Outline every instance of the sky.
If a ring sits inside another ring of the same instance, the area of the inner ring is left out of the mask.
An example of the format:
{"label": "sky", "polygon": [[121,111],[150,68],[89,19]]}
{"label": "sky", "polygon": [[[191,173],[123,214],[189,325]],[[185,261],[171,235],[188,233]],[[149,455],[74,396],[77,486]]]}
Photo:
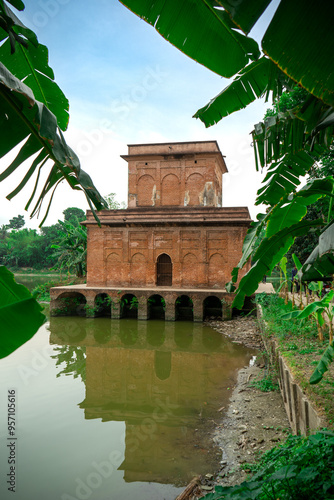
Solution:
{"label": "sky", "polygon": [[[192,118],[194,113],[222,90],[229,82],[187,57],[161,37],[154,29],[115,0],[78,1],[72,0],[27,0],[25,11],[18,13],[19,19],[36,33],[40,42],[49,48],[49,64],[54,70],[56,81],[70,102],[70,122],[64,138],[79,157],[82,167],[92,178],[95,185],[103,196],[114,192],[118,201],[127,201],[127,163],[119,156],[127,153],[127,144],[164,142],[217,140],[229,172],[223,176],[223,206],[248,206],[253,219],[261,209],[253,205],[264,174],[256,171],[250,133],[255,123],[260,122],[269,104],[260,99],[243,110],[226,117],[218,124],[207,129],[201,121]],[[0,184],[0,225],[7,224],[10,218],[19,214],[25,215],[26,227],[37,228],[42,219],[31,218],[24,208],[33,188],[33,181],[16,197],[9,201],[5,197],[21,180],[30,165],[26,165]],[[83,193],[71,190],[64,181],[56,191],[49,215],[44,225],[51,225],[63,218],[62,211],[71,206],[89,209]],[[259,41],[271,12],[267,11],[250,34]],[[0,159],[0,172],[8,165],[8,158]],[[271,9],[278,4],[275,0]]]}

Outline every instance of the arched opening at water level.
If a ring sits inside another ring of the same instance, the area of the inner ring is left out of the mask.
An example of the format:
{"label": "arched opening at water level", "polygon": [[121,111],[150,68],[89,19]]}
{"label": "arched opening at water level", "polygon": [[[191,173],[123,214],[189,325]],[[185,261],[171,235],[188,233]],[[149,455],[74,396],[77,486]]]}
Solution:
{"label": "arched opening at water level", "polygon": [[56,300],[56,304],[55,309],[57,316],[86,316],[86,297],[82,294],[78,292],[63,292]]}
{"label": "arched opening at water level", "polygon": [[148,318],[151,319],[165,319],[165,301],[161,295],[156,294],[151,296],[150,296],[148,300]]}
{"label": "arched opening at water level", "polygon": [[191,298],[189,296],[185,295],[181,295],[176,299],[175,304],[175,319],[178,320],[184,320],[193,321],[193,302]]}
{"label": "arched opening at water level", "polygon": [[120,317],[123,318],[130,318],[137,319],[138,317],[138,300],[136,296],[132,294],[126,294],[121,298]]}
{"label": "arched opening at water level", "polygon": [[214,296],[210,296],[206,297],[203,303],[203,319],[211,319],[222,318],[222,305],[221,301],[218,297]]}
{"label": "arched opening at water level", "polygon": [[111,299],[108,294],[104,293],[101,293],[95,296],[95,316],[111,317]]}

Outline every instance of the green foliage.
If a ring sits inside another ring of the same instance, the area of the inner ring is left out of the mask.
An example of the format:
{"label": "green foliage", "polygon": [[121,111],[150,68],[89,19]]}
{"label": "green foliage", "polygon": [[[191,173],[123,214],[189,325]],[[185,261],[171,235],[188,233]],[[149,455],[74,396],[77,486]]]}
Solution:
{"label": "green foliage", "polygon": [[334,433],[324,430],[308,437],[290,435],[284,443],[266,452],[255,466],[251,466],[253,473],[251,479],[235,486],[230,487],[216,486],[214,492],[204,496],[204,500],[219,500],[224,499],[249,500],[253,499],[262,500],[289,500],[314,498],[321,499],[334,498]]}
{"label": "green foliage", "polygon": [[59,377],[63,375],[72,375],[74,379],[80,377],[84,383],[86,379],[86,348],[79,346],[73,346],[67,345],[65,346],[55,347],[54,350],[56,354],[50,357],[56,360],[56,366],[65,365],[63,368],[56,376]]}
{"label": "green foliage", "polygon": [[85,227],[80,225],[75,216],[74,219],[75,223],[57,220],[62,230],[61,236],[57,244],[51,246],[56,250],[52,256],[59,258],[55,268],[61,271],[65,269],[69,272],[75,270],[77,276],[81,278],[84,274],[86,269],[87,239],[87,231]]}
{"label": "green foliage", "polygon": [[69,207],[63,211],[64,219],[65,222],[69,222],[75,225],[76,224],[81,222],[85,220],[86,216],[84,211],[82,209],[75,207]]}
{"label": "green foliage", "polygon": [[42,302],[50,302],[50,288],[51,288],[58,285],[59,287],[59,283],[54,281],[49,281],[42,284],[36,286],[32,291],[32,293],[36,299]]}
{"label": "green foliage", "polygon": [[272,369],[270,370],[265,372],[263,377],[255,380],[251,381],[249,385],[258,389],[263,392],[266,392],[279,391],[279,385],[277,381],[278,379],[276,371]]}
{"label": "green foliage", "polygon": [[25,228],[15,231],[16,230],[11,231],[6,239],[0,245],[0,249],[2,249],[2,262],[7,265],[18,267],[31,267],[35,266],[39,269],[41,261],[44,261],[43,248],[41,244],[41,237],[38,235],[36,230]]}
{"label": "green foliage", "polygon": [[334,360],[334,343],[332,342],[326,349],[321,359],[317,365],[315,370],[312,375],[310,379],[310,384],[315,384],[319,383],[322,379],[329,366]]}
{"label": "green foliage", "polygon": [[108,195],[104,197],[108,207],[108,209],[113,210],[125,209],[126,207],[125,201],[119,202],[116,200],[116,193],[109,193]]}
{"label": "green foliage", "polygon": [[247,66],[240,71],[238,75],[231,84],[226,87],[222,92],[215,97],[206,105],[197,111],[193,117],[198,118],[208,127],[215,124],[223,118],[234,112],[244,108],[256,99],[262,97],[265,93],[267,96],[271,90],[274,95],[279,95],[284,82],[284,78],[282,73],[272,61],[266,57],[261,58]]}
{"label": "green foliage", "polygon": [[9,223],[7,227],[10,229],[14,229],[17,230],[22,228],[25,224],[24,216],[22,215],[18,215],[17,217],[13,217],[13,219],[10,219]]}
{"label": "green foliage", "polygon": [[39,301],[42,302],[50,302],[50,289],[53,287],[62,286],[66,286],[76,284],[78,283],[78,281],[72,277],[72,278],[53,280],[37,285],[32,291],[33,296]]}
{"label": "green foliage", "polygon": [[319,219],[314,221],[302,220],[307,212],[307,207],[318,199],[331,193],[333,188],[333,178],[328,178],[315,181],[311,181],[296,193],[284,197],[264,214],[258,215],[258,222],[252,224],[248,231],[243,244],[243,254],[237,266],[232,272],[232,281],[229,286],[228,290],[232,290],[231,286],[237,282],[239,269],[243,267],[250,257],[254,265],[241,280],[236,295],[233,306],[238,308],[242,307],[245,295],[250,295],[256,291],[258,283],[262,281],[263,277],[271,273],[275,266],[286,253],[291,246],[296,236],[308,234],[310,230],[323,226],[323,221]]}
{"label": "green foliage", "polygon": [[28,289],[23,286],[16,283],[13,274],[3,266],[0,266],[0,321],[1,327],[0,332],[0,358],[6,357],[30,339],[36,332],[46,319],[40,306],[30,293]]}
{"label": "green foliage", "polygon": [[[162,306],[165,310],[166,304],[165,299],[162,297],[156,297],[155,296],[148,298],[147,303],[150,306],[156,307],[157,306]],[[177,304],[177,300],[178,300],[177,298],[176,302]]]}
{"label": "green foliage", "polygon": [[[74,253],[77,252],[79,261],[82,260],[82,273],[84,272],[85,266],[86,229],[80,226],[79,222],[85,219],[85,212],[78,208],[74,207],[70,207],[64,211],[65,221],[61,221],[51,226],[44,226],[38,231],[26,228],[9,231],[7,229],[8,225],[4,226],[0,232],[0,262],[12,268],[30,267],[36,270],[47,268],[51,268],[55,266],[61,270],[65,269],[70,271],[76,268]],[[66,259],[65,251],[73,254],[71,258],[67,255]],[[81,253],[79,247],[74,246],[81,241]],[[65,244],[65,248],[61,246]]]}
{"label": "green foliage", "polygon": [[308,289],[317,294],[318,297],[321,298],[323,287],[323,282],[321,281],[317,281],[319,282],[310,282],[308,285]]}
{"label": "green foliage", "polygon": [[[316,325],[309,321],[308,322],[294,321],[294,315],[299,314],[299,310],[293,309],[291,302],[285,303],[283,299],[276,294],[257,294],[254,301],[262,306],[263,318],[266,323],[266,330],[269,334],[281,339],[308,338],[317,338],[317,332]],[[291,315],[290,320],[292,321],[287,321],[284,319],[284,315],[289,315]],[[283,347],[286,348],[286,342]]]}
{"label": "green foliage", "polygon": [[[93,316],[98,315],[102,313],[103,315],[105,314],[109,315],[111,310],[111,307],[114,306],[114,305],[110,296],[104,294],[103,296],[100,295],[96,297],[94,307],[90,307],[87,303],[85,306],[86,314],[88,316]],[[138,309],[138,300],[136,304],[135,305],[132,298],[130,309],[134,307]]]}
{"label": "green foliage", "polygon": [[190,57],[223,77],[230,77],[246,66],[250,60],[258,59],[260,52],[256,41],[246,37],[234,28],[237,28],[225,11],[215,9],[214,4],[209,2],[185,0],[181,3],[177,0],[172,0],[168,2],[161,0],[156,1],[153,5],[145,0],[122,0],[123,4],[150,24],[168,41]]}
{"label": "green foliage", "polygon": [[304,104],[309,96],[309,93],[303,88],[297,85],[290,90],[283,92],[278,99],[275,100],[273,108],[269,108],[266,112],[264,118],[266,118],[269,116],[274,116],[281,112],[284,113],[289,110],[295,108]]}
{"label": "green foliage", "polygon": [[294,319],[305,319],[314,316],[321,326],[324,324],[323,314],[326,313],[329,323],[329,328],[330,334],[329,339],[330,345],[333,340],[333,328],[334,306],[332,303],[332,300],[334,296],[334,291],[330,290],[320,301],[320,299],[309,304],[304,308],[299,310],[295,310],[290,313],[282,315],[282,319],[290,320],[293,316]]}

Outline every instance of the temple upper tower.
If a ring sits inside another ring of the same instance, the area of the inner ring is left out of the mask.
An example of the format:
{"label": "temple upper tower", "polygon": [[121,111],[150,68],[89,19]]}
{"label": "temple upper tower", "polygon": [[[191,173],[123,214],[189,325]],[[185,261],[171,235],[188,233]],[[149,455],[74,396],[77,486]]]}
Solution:
{"label": "temple upper tower", "polygon": [[192,142],[133,145],[128,145],[128,154],[121,157],[128,162],[129,171],[128,180],[128,208],[151,207],[183,207],[187,206],[198,207],[222,207],[222,175],[228,171],[223,156],[216,141],[199,141]]}

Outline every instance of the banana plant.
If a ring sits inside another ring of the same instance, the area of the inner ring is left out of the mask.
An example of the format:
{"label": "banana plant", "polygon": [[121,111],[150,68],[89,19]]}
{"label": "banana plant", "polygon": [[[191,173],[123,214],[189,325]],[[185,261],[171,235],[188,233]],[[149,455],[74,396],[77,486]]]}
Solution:
{"label": "banana plant", "polygon": [[315,282],[313,281],[308,284],[308,288],[312,293],[314,298],[316,297],[321,298],[321,296],[323,288],[323,283],[324,282],[320,281]]}
{"label": "banana plant", "polygon": [[288,320],[293,318],[298,319],[305,319],[309,317],[314,317],[317,321],[319,340],[323,341],[322,327],[325,322],[324,318],[324,314],[326,314],[328,319],[329,331],[329,343],[332,344],[333,340],[333,328],[334,306],[332,302],[334,295],[334,291],[330,290],[321,300],[315,301],[311,303],[301,310],[295,310],[281,316],[282,319]]}
{"label": "banana plant", "polygon": [[[292,281],[288,279],[287,274],[287,269],[286,264],[287,266],[287,260],[286,256],[283,256],[279,263],[280,273],[280,285],[278,291],[280,292],[283,288],[283,293],[285,300],[285,304],[289,303],[288,302],[288,285]],[[284,277],[284,279],[282,279],[282,274]]]}
{"label": "banana plant", "polygon": [[[299,272],[301,270],[302,266],[301,262],[300,261],[297,256],[293,253],[292,256],[293,261],[295,266],[297,270],[297,274],[295,275],[294,280],[296,280],[297,279],[299,283],[299,300],[301,310],[303,308],[302,293],[302,284]],[[293,296],[293,306],[294,304],[294,285],[292,290]]]}
{"label": "banana plant", "polygon": [[270,274],[274,268],[292,245],[296,236],[305,234],[309,231],[323,228],[325,222],[321,219],[310,221],[304,219],[307,212],[307,206],[324,196],[331,197],[334,181],[332,177],[309,182],[297,192],[284,197],[265,214],[261,214],[257,222],[252,224],[248,231],[244,241],[242,258],[232,272],[232,281],[226,285],[227,290],[233,291],[238,280],[238,274],[247,261],[252,257],[253,265],[240,281],[233,304],[237,308],[242,308],[245,296],[253,294],[265,274]]}
{"label": "banana plant", "polygon": [[322,357],[313,373],[310,378],[310,384],[315,384],[319,383],[322,379],[329,366],[334,360],[334,342],[332,342],[326,349],[322,356]]}
{"label": "banana plant", "polygon": [[61,226],[63,235],[57,245],[55,244],[50,247],[56,250],[53,256],[58,258],[58,264],[54,267],[61,271],[64,268],[69,270],[76,269],[77,277],[81,277],[84,275],[86,268],[87,242],[87,232],[86,228],[81,226],[78,221],[75,223],[68,221],[64,221],[58,220],[58,224]]}
{"label": "banana plant", "polygon": [[304,320],[307,318],[311,317],[315,320],[317,325],[318,337],[320,341],[324,341],[322,328],[325,322],[323,315],[323,309],[318,307],[316,302],[312,302],[312,303],[305,307],[298,310],[294,310],[288,313],[282,315],[281,318],[285,320],[296,319]]}
{"label": "banana plant", "polygon": [[[29,181],[34,179],[34,187],[25,208],[27,211],[35,199],[30,216],[40,215],[43,202],[48,196],[48,204],[40,225],[45,221],[56,189],[62,181],[66,180],[73,190],[82,190],[96,218],[96,211],[107,207],[106,203],[95,187],[90,177],[81,168],[79,160],[73,150],[67,145],[63,133],[67,127],[69,117],[68,110],[68,101],[54,79],[53,71],[48,64],[48,51],[46,47],[38,43],[35,33],[24,26],[8,6],[4,0],[0,0],[0,136],[0,159],[4,157],[24,141],[23,145],[14,159],[0,175],[0,182],[12,175],[17,175],[17,169],[23,165],[26,160],[30,160],[30,166],[16,188],[6,196],[9,200],[20,193]],[[49,169],[47,180],[38,193],[41,170]],[[20,10],[24,10],[24,3],[12,0],[11,4]]]}
{"label": "banana plant", "polygon": [[333,324],[334,307],[331,302],[334,296],[334,292],[330,291],[321,301],[314,301],[302,310],[294,310],[281,316],[281,318],[286,320],[297,319],[304,320],[310,317],[314,318],[317,324],[319,340],[323,342],[323,333],[322,328],[325,323],[323,313],[326,312],[329,320],[329,327],[330,331],[329,344],[325,350],[316,368],[310,378],[310,384],[318,384],[322,379],[329,366],[334,360]]}

